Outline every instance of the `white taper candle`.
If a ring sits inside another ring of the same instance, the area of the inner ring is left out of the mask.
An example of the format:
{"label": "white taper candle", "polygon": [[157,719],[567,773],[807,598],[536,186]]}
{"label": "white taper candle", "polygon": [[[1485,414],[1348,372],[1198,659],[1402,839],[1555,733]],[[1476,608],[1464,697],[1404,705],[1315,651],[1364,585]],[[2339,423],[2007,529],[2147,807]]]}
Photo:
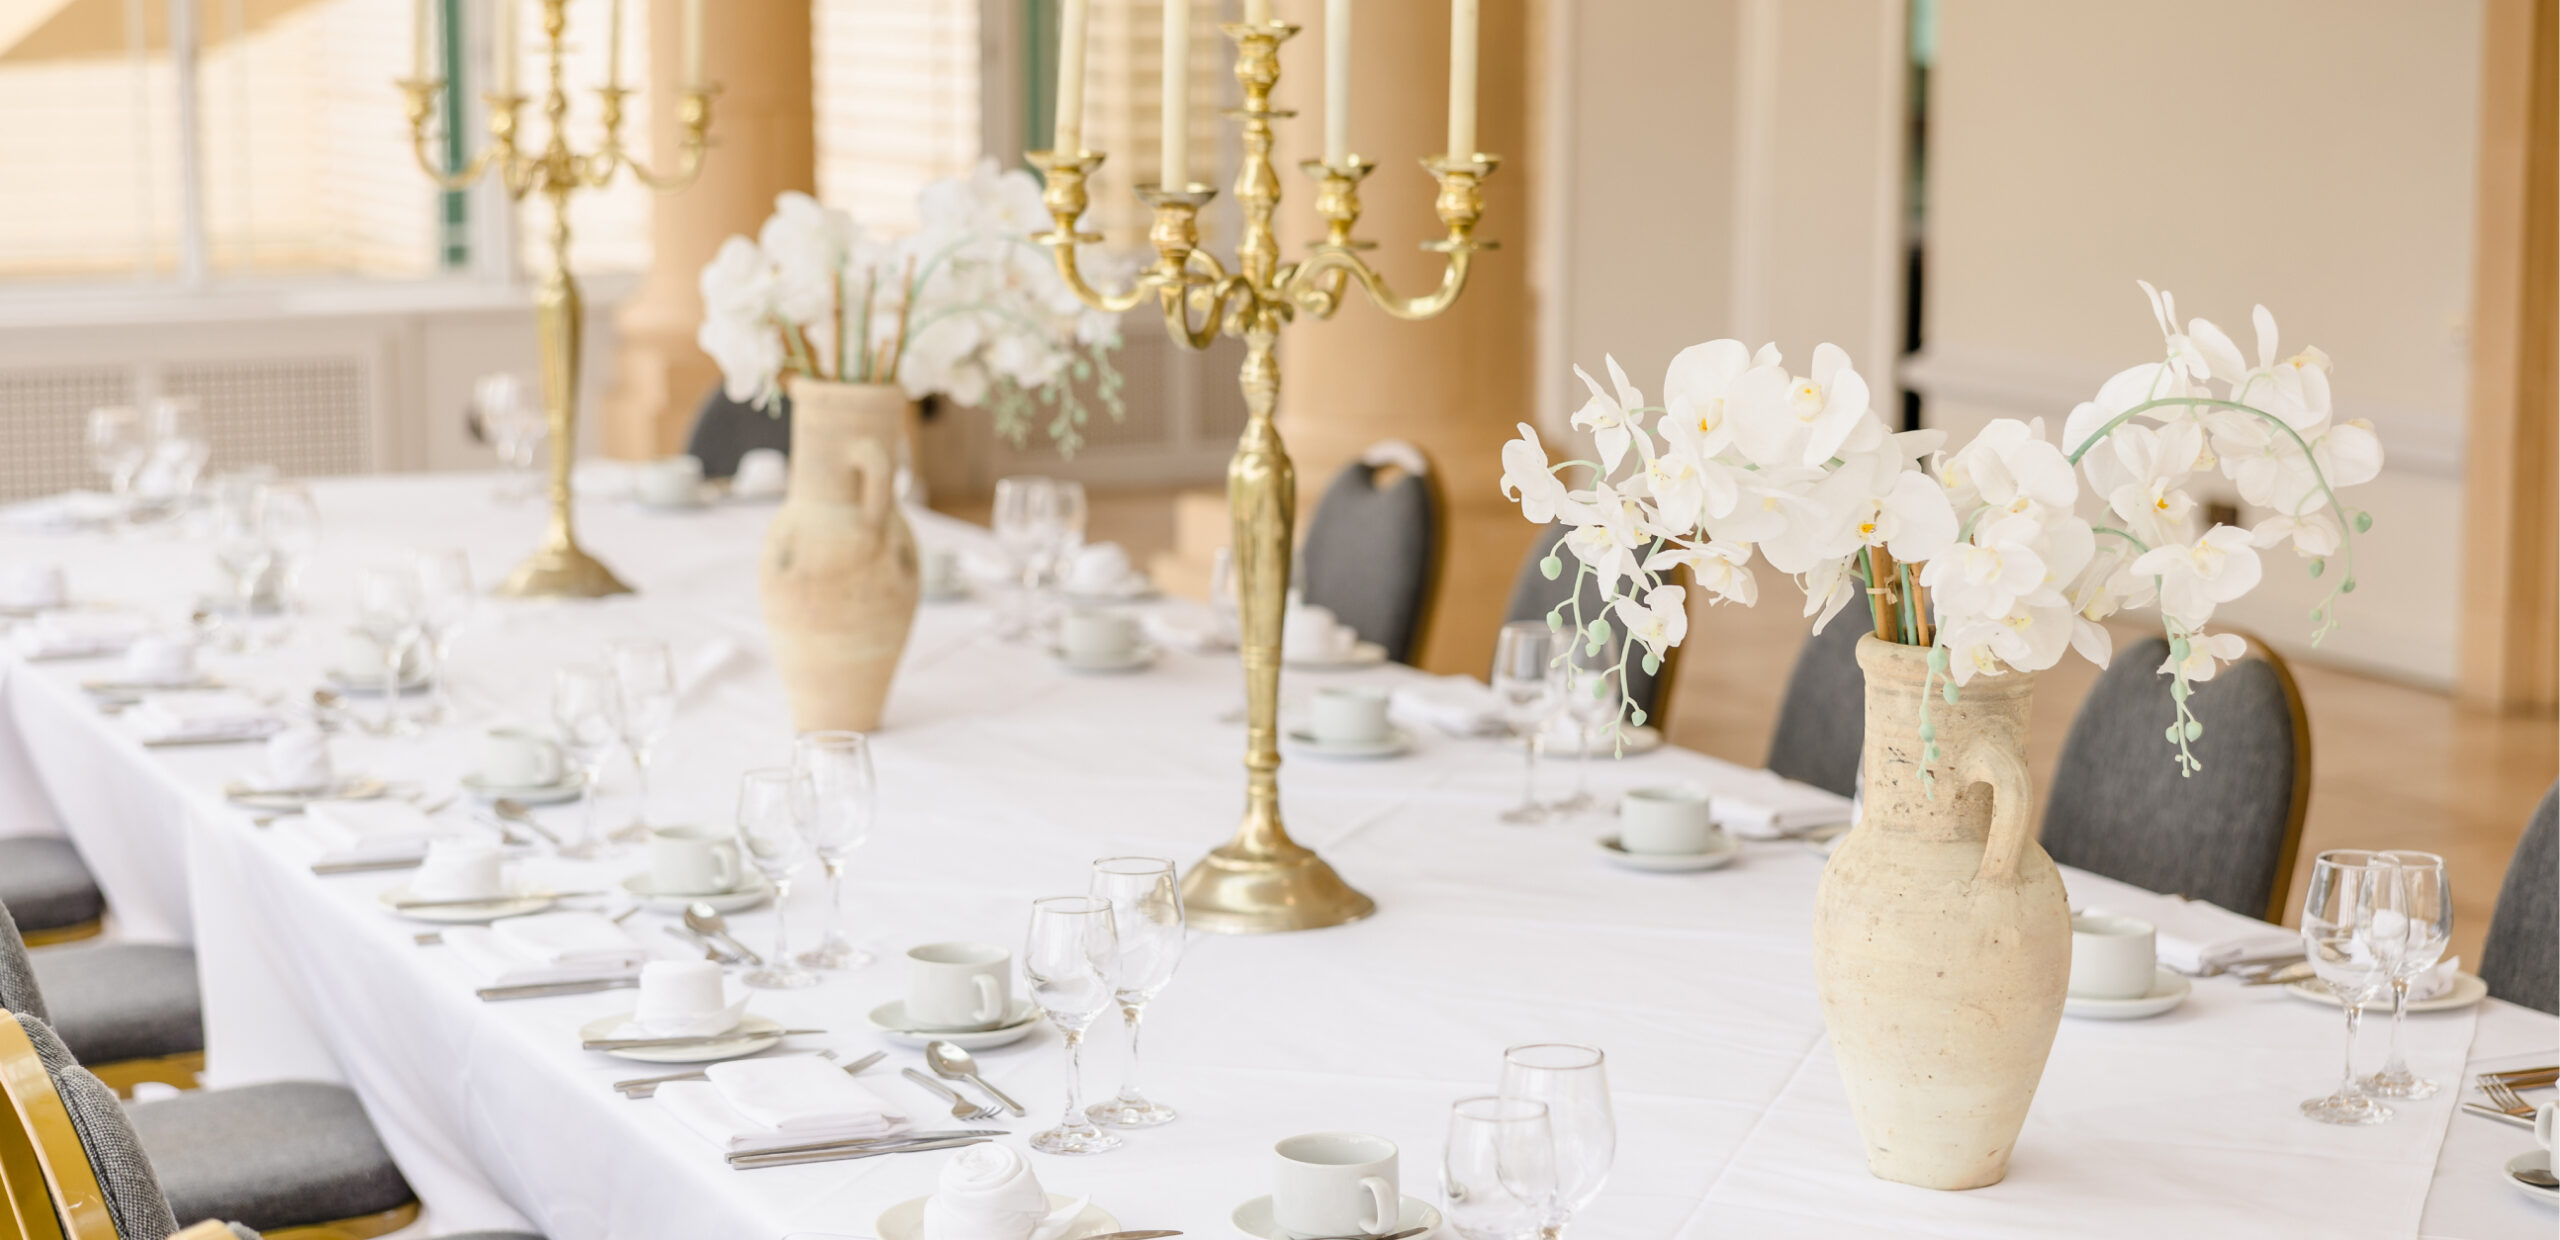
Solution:
{"label": "white taper candle", "polygon": [[686,62],[685,89],[700,90],[707,82],[705,67],[704,11],[703,0],[685,0],[683,11],[683,28]]}
{"label": "white taper candle", "polygon": [[1350,155],[1349,124],[1351,89],[1351,0],[1327,0],[1325,11],[1325,163],[1339,168],[1347,163]]}
{"label": "white taper candle", "polygon": [[1159,185],[1169,191],[1179,191],[1188,186],[1188,60],[1190,37],[1190,0],[1163,0],[1160,156]]}
{"label": "white taper candle", "polygon": [[1244,0],[1243,11],[1243,22],[1248,25],[1268,25],[1272,22],[1271,0]]}
{"label": "white taper candle", "polygon": [[433,10],[441,6],[434,0],[414,0],[414,59],[412,79],[419,82],[437,81],[440,75],[436,71],[436,55]]}
{"label": "white taper candle", "polygon": [[492,17],[494,58],[492,79],[495,93],[502,96],[514,96],[517,92],[519,25],[516,0],[495,0]]}
{"label": "white taper candle", "polygon": [[1082,151],[1081,132],[1085,63],[1087,0],[1063,0],[1059,28],[1059,58],[1052,151],[1070,157]]}
{"label": "white taper candle", "polygon": [[1448,134],[1449,156],[1467,160],[1476,154],[1476,105],[1477,101],[1479,0],[1452,0],[1451,19],[1451,59]]}
{"label": "white taper candle", "polygon": [[607,84],[610,88],[620,88],[622,81],[622,53],[624,22],[624,0],[611,0],[608,40],[608,61]]}

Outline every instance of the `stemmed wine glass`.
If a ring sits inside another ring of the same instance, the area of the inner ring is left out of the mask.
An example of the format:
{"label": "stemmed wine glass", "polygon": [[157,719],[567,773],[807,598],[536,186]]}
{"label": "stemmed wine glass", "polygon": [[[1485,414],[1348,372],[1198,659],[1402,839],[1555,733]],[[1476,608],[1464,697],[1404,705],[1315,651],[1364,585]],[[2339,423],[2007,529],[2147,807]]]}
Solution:
{"label": "stemmed wine glass", "polygon": [[1043,557],[1049,577],[1062,585],[1074,559],[1085,543],[1088,521],[1088,503],[1083,485],[1075,480],[1058,479],[1052,481],[1049,507],[1044,527],[1045,542]]}
{"label": "stemmed wine glass", "polygon": [[551,704],[553,720],[564,752],[578,765],[582,776],[580,827],[577,840],[558,849],[559,855],[575,858],[596,858],[608,851],[595,830],[595,805],[604,759],[620,741],[619,694],[609,668],[580,664],[561,667],[554,672]]}
{"label": "stemmed wine glass", "polygon": [[442,548],[419,551],[417,565],[421,600],[422,640],[431,660],[432,678],[430,718],[441,720],[450,713],[448,659],[453,636],[470,614],[474,596],[468,556],[460,549]]}
{"label": "stemmed wine glass", "polygon": [[134,480],[149,453],[148,430],[139,412],[131,406],[107,406],[91,409],[86,422],[86,444],[93,467],[107,476],[121,512],[130,509]]}
{"label": "stemmed wine glass", "polygon": [[1567,647],[1557,668],[1561,709],[1576,728],[1578,749],[1573,793],[1553,807],[1559,810],[1575,812],[1591,808],[1596,803],[1587,786],[1594,732],[1617,721],[1623,706],[1619,685],[1624,640],[1614,625],[1598,638],[1586,633],[1566,642]]}
{"label": "stemmed wine glass", "polygon": [[360,570],[357,585],[358,628],[373,641],[382,658],[383,714],[377,730],[385,735],[410,736],[417,730],[399,708],[401,671],[421,633],[421,604],[414,564],[404,562],[369,565]]}
{"label": "stemmed wine glass", "polygon": [[1542,728],[1554,708],[1555,678],[1552,673],[1558,637],[1543,620],[1506,622],[1498,635],[1492,682],[1522,740],[1524,753],[1524,792],[1521,804],[1499,816],[1501,821],[1514,824],[1537,824],[1548,820],[1552,811],[1536,800],[1536,762]]}
{"label": "stemmed wine glass", "polygon": [[1144,1098],[1137,1083],[1141,1026],[1145,1007],[1170,980],[1185,947],[1185,921],[1174,864],[1169,860],[1145,857],[1115,857],[1094,862],[1089,894],[1110,902],[1118,941],[1110,979],[1128,1031],[1129,1057],[1117,1097],[1088,1108],[1086,1114],[1096,1122],[1113,1127],[1139,1128],[1166,1124],[1178,1117],[1174,1109]]}
{"label": "stemmed wine glass", "polygon": [[651,788],[650,769],[653,750],[670,729],[678,700],[672,654],[666,642],[653,639],[622,639],[607,644],[607,659],[619,697],[619,737],[634,761],[639,794],[633,819],[608,837],[616,842],[640,842],[647,838]]}
{"label": "stemmed wine glass", "polygon": [[1499,1089],[1501,1097],[1536,1101],[1547,1105],[1556,1167],[1555,1215],[1547,1235],[1561,1235],[1571,1215],[1589,1204],[1604,1186],[1614,1158],[1616,1126],[1602,1050],[1569,1042],[1516,1045],[1505,1050]]}
{"label": "stemmed wine glass", "polygon": [[2359,1090],[2353,1067],[2353,1051],[2363,1006],[2392,982],[2407,936],[2400,867],[2389,854],[2362,850],[2330,850],[2317,855],[2300,926],[2306,953],[2313,970],[2344,1006],[2347,1037],[2345,1070],[2337,1093],[2300,1104],[2304,1115],[2320,1122],[2347,1125],[2375,1124],[2389,1119],[2392,1111]]}
{"label": "stemmed wine glass", "polygon": [[2384,853],[2398,866],[2402,883],[2402,907],[2395,913],[2387,910],[2376,915],[2377,932],[2388,934],[2393,918],[2403,920],[2400,954],[2389,980],[2392,1014],[2388,1056],[2382,1070],[2359,1081],[2357,1086],[2369,1097],[2420,1100],[2436,1094],[2438,1083],[2414,1075],[2405,1060],[2400,1032],[2412,981],[2436,966],[2448,946],[2453,912],[2443,859],[2434,853],[2395,850]]}
{"label": "stemmed wine glass", "polygon": [[321,523],[317,505],[307,486],[291,480],[270,480],[260,485],[257,502],[261,525],[277,554],[278,604],[290,616],[298,601],[297,582],[321,538]]}
{"label": "stemmed wine glass", "polygon": [[1521,1098],[1482,1095],[1453,1103],[1442,1167],[1443,1211],[1451,1227],[1465,1240],[1536,1240],[1551,1235],[1557,1195],[1557,1164],[1549,1110],[1545,1103]]}
{"label": "stemmed wine glass", "polygon": [[788,953],[787,903],[792,880],[805,864],[807,843],[802,834],[799,813],[804,794],[799,791],[800,778],[790,767],[750,770],[741,777],[737,821],[740,845],[752,864],[772,883],[775,926],[774,948],[764,964],[742,978],[749,986],[767,989],[794,989],[816,985],[820,978],[795,964]]}
{"label": "stemmed wine glass", "polygon": [[275,551],[260,522],[253,487],[226,478],[217,487],[216,503],[212,515],[212,539],[215,558],[229,579],[234,597],[226,609],[226,625],[237,625],[237,630],[227,636],[226,644],[235,650],[248,648],[258,592],[275,561]]}
{"label": "stemmed wine glass", "polygon": [[1019,570],[1019,608],[1008,630],[1015,636],[1030,636],[1036,628],[1037,599],[1056,501],[1055,480],[1040,476],[1015,476],[998,479],[993,500],[992,525],[997,539]]}
{"label": "stemmed wine glass", "polygon": [[1034,901],[1023,962],[1035,999],[1064,1039],[1067,1056],[1066,1107],[1059,1125],[1030,1137],[1029,1146],[1036,1151],[1055,1154],[1093,1154],[1119,1148],[1122,1139],[1094,1125],[1081,1102],[1080,1053],[1085,1030],[1114,1000],[1112,975],[1118,949],[1111,901],[1091,896],[1060,896]]}
{"label": "stemmed wine glass", "polygon": [[162,396],[150,404],[151,442],[144,471],[155,485],[151,499],[182,509],[192,500],[197,480],[212,453],[200,409],[193,397]]}
{"label": "stemmed wine glass", "polygon": [[794,744],[794,766],[806,803],[800,814],[802,830],[823,868],[827,879],[828,924],[818,946],[797,958],[802,965],[818,969],[847,970],[870,964],[873,956],[855,945],[848,932],[844,907],[845,876],[853,855],[867,840],[876,816],[876,780],[867,736],[849,731],[820,731],[802,735]]}
{"label": "stemmed wine glass", "polygon": [[474,383],[474,412],[502,465],[519,476],[501,483],[495,494],[501,502],[516,503],[532,496],[538,488],[532,474],[534,454],[548,435],[547,417],[531,398],[524,380],[513,373],[496,373],[481,377]]}

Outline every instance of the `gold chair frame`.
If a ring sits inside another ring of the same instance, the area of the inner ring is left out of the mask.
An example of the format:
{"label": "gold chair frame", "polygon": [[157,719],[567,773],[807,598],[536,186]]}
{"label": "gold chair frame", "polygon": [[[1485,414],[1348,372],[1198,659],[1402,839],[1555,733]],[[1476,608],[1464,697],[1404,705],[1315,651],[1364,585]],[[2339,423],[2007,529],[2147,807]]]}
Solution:
{"label": "gold chair frame", "polygon": [[49,946],[97,937],[103,933],[103,916],[66,926],[30,931],[22,929],[21,938],[27,948]]}
{"label": "gold chair frame", "polygon": [[2306,822],[2312,777],[2313,746],[2306,706],[2297,682],[2286,660],[2253,632],[2232,629],[2248,643],[2247,656],[2264,660],[2276,677],[2288,705],[2293,737],[2292,784],[2287,824],[2264,919],[2281,926],[2290,901],[2293,878]]}

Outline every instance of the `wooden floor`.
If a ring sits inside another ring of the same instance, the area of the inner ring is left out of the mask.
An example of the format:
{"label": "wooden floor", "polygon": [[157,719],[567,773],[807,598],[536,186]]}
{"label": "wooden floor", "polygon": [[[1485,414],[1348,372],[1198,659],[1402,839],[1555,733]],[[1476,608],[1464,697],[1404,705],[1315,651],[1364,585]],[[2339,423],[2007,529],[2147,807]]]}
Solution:
{"label": "wooden floor", "polygon": [[[2560,770],[2560,725],[2551,718],[2499,718],[2457,708],[2446,694],[2299,661],[2292,665],[2310,716],[2314,746],[2313,785],[2301,856],[2339,847],[2409,848],[2445,855],[2456,896],[2455,951],[2476,963],[2498,888],[2530,812]],[[1676,743],[1737,762],[1764,761],[1779,699],[1805,629],[1792,589],[1773,578],[1761,607],[1698,607],[1681,662],[1671,737]],[[1094,494],[1090,504],[1091,537],[1120,541],[1139,562],[1173,544],[1172,493],[1157,490]],[[2048,784],[2072,716],[2096,679],[2097,670],[2074,656],[2039,679],[2029,759],[2039,788]],[[1503,598],[1462,598],[1443,593],[1441,617],[1482,616],[1488,632],[1496,626]],[[2298,862],[2287,922],[2296,921],[2309,866]],[[946,504],[953,514],[984,521],[984,501]]]}

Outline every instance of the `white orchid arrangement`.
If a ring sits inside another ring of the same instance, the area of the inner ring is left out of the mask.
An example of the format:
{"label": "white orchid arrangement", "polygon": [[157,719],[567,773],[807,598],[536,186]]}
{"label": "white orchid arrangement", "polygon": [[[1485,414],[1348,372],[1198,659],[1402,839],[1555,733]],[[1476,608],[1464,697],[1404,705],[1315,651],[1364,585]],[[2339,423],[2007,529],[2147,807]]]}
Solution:
{"label": "white orchid arrangement", "polygon": [[[2178,328],[2174,299],[2145,283],[2166,357],[2118,372],[2064,418],[2061,444],[2048,440],[2044,420],[1997,419],[1952,453],[1941,430],[1891,432],[1871,409],[1869,388],[1840,348],[1819,345],[1808,375],[1791,374],[1776,348],[1720,339],[1683,350],[1667,368],[1661,405],[1647,405],[1612,357],[1608,390],[1577,368],[1591,395],[1572,424],[1591,433],[1599,460],[1552,463],[1532,427],[1505,446],[1503,488],[1530,521],[1571,526],[1563,545],[1596,585],[1604,615],[1584,616],[1580,588],[1548,618],[1560,633],[1569,625],[1596,655],[1616,625],[1629,637],[1616,674],[1629,722],[1645,719],[1626,691],[1625,660],[1640,650],[1648,674],[1687,633],[1687,588],[1672,580],[1681,566],[1713,602],[1756,603],[1755,556],[1799,583],[1816,633],[1863,592],[1880,638],[1929,648],[1930,685],[1951,700],[1975,677],[2044,670],[2073,649],[2103,668],[2112,653],[2106,617],[2156,603],[2169,644],[2176,715],[2165,730],[2187,775],[2201,768],[2189,745],[2203,733],[2188,706],[2191,688],[2246,651],[2242,637],[2207,630],[2215,610],[2259,584],[2261,550],[2288,543],[2333,585],[2311,613],[2314,644],[2335,625],[2339,596],[2355,589],[2351,534],[2370,529],[2371,514],[2346,508],[2336,491],[2377,476],[2383,453],[2369,422],[2333,418],[2327,355],[2313,347],[2281,358],[2273,315],[2255,308],[2256,364],[2217,326],[2199,317]],[[2263,517],[2251,529],[2219,524],[2197,532],[2194,483],[2216,471]],[[1936,759],[1925,694],[1920,739]],[[1564,570],[1553,553],[1540,566],[1551,580]]]}
{"label": "white orchid arrangement", "polygon": [[[1024,170],[1002,172],[988,159],[970,175],[929,184],[919,196],[920,231],[892,240],[874,240],[845,212],[825,207],[807,194],[786,191],[756,239],[731,236],[699,276],[706,313],[697,342],[720,365],[728,397],[772,411],[785,373],[845,382],[897,384],[911,397],[943,396],[965,406],[989,405],[1001,432],[1020,447],[1041,407],[1050,411],[1046,431],[1066,455],[1081,445],[1090,413],[1078,385],[1092,380],[1095,396],[1115,420],[1122,416],[1121,380],[1108,355],[1121,343],[1115,317],[1085,307],[1057,271],[1051,253],[1026,239],[1050,225],[1038,182]],[[1095,254],[1090,262],[1108,267],[1111,257]]]}

